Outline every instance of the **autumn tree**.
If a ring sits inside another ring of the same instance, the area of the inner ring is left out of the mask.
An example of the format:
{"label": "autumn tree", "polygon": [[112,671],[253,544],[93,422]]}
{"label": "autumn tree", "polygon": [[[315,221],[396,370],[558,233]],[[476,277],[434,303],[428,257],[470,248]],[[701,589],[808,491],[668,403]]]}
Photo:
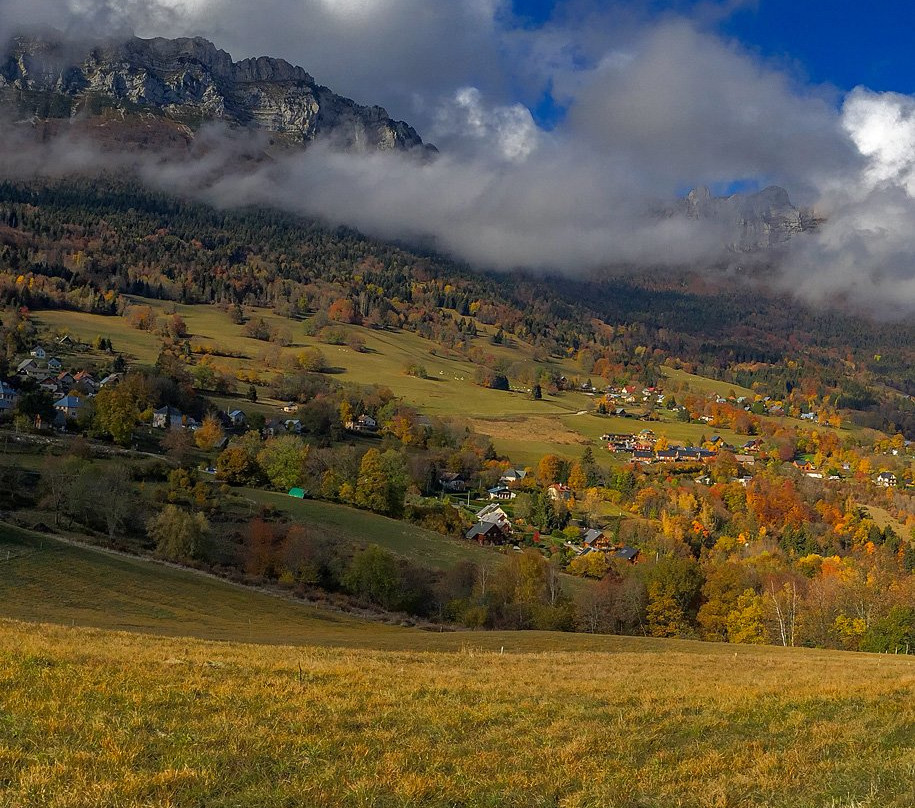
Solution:
{"label": "autumn tree", "polygon": [[211,451],[222,441],[225,435],[224,431],[218,419],[212,415],[208,415],[204,419],[201,425],[194,433],[194,440],[198,448],[204,451]]}
{"label": "autumn tree", "polygon": [[273,486],[283,491],[301,485],[306,475],[306,466],[309,455],[309,446],[295,435],[285,435],[268,439],[257,456],[258,465]]}
{"label": "autumn tree", "polygon": [[399,516],[403,510],[403,502],[406,489],[406,473],[402,458],[397,452],[389,451],[382,454],[376,449],[368,449],[361,461],[354,494],[354,504],[373,511],[391,516]]}
{"label": "autumn tree", "polygon": [[121,386],[106,386],[93,398],[94,408],[93,430],[94,434],[110,436],[116,443],[125,446],[130,445],[134,427],[139,417],[135,401],[129,390]]}
{"label": "autumn tree", "polygon": [[189,513],[174,505],[166,505],[164,509],[150,520],[147,525],[147,532],[150,538],[156,542],[156,553],[162,557],[174,561],[188,561],[202,558],[210,529],[209,523],[202,513]]}
{"label": "autumn tree", "polygon": [[584,491],[588,484],[588,476],[581,462],[576,461],[572,465],[569,472],[568,484],[573,491],[577,493]]}
{"label": "autumn tree", "polygon": [[541,458],[538,464],[537,473],[537,478],[543,484],[548,485],[560,481],[564,463],[562,459],[554,454],[547,454]]}

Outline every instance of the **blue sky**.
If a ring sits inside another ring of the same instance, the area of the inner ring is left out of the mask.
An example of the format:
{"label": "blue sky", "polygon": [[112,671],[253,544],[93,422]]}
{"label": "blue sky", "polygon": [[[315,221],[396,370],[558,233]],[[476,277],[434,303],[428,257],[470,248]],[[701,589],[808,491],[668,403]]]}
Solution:
{"label": "blue sky", "polygon": [[[846,91],[863,84],[871,89],[915,93],[915,49],[911,40],[915,23],[915,6],[896,0],[878,0],[866,4],[827,0],[760,0],[738,4],[735,10],[723,13],[716,27],[725,36],[733,37],[765,59],[772,60],[814,83],[828,83]],[[629,0],[620,4],[651,19],[673,12],[690,14],[700,12],[707,4],[658,0],[651,2]],[[570,6],[569,0],[512,0],[514,13],[531,25],[546,22],[557,9]]]}

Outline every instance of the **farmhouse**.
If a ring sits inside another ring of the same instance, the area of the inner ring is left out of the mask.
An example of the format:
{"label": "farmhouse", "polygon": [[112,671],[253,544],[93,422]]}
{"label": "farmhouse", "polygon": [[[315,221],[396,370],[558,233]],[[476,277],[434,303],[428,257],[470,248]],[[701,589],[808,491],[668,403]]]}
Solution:
{"label": "farmhouse", "polygon": [[246,414],[241,409],[235,409],[227,413],[231,425],[236,428],[240,428],[245,426],[247,422]]}
{"label": "farmhouse", "polygon": [[490,500],[499,501],[508,501],[514,499],[517,494],[506,486],[498,486],[488,490],[488,493]]}
{"label": "farmhouse", "polygon": [[438,476],[438,482],[443,491],[453,493],[464,493],[467,489],[467,484],[460,474],[455,472],[441,472]]}
{"label": "farmhouse", "polygon": [[897,479],[896,475],[890,472],[882,472],[877,475],[875,482],[879,486],[888,488],[897,486]]}
{"label": "farmhouse", "polygon": [[567,501],[571,499],[572,495],[572,490],[567,485],[556,483],[554,483],[547,488],[547,495],[554,501]]}
{"label": "farmhouse", "polygon": [[509,485],[520,482],[525,478],[527,473],[526,470],[513,468],[505,471],[500,478],[499,482],[503,485]]}
{"label": "farmhouse", "polygon": [[364,414],[351,421],[349,421],[344,425],[347,430],[357,432],[373,433],[378,431],[378,425],[376,420],[368,415]]}
{"label": "farmhouse", "polygon": [[193,419],[188,418],[179,410],[169,405],[167,405],[155,411],[153,415],[152,426],[159,429],[178,428],[182,428],[190,426],[194,423]]}
{"label": "farmhouse", "polygon": [[505,511],[498,504],[491,504],[486,506],[476,513],[476,517],[478,521],[496,522],[510,532],[511,530],[511,523]]}
{"label": "farmhouse", "polygon": [[76,396],[68,395],[54,402],[54,407],[57,412],[61,413],[67,418],[76,418],[82,403],[80,399]]}

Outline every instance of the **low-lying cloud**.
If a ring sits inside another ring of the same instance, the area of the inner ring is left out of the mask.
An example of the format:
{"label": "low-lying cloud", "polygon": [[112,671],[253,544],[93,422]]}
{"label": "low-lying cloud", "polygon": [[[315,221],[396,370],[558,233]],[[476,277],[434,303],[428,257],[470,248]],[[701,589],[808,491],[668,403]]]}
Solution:
{"label": "low-lying cloud", "polygon": [[[580,272],[623,265],[644,270],[718,265],[735,257],[724,248],[733,235],[720,222],[691,220],[668,213],[677,195],[698,184],[721,188],[736,181],[784,185],[798,204],[813,206],[827,221],[816,233],[796,237],[772,274],[774,282],[810,301],[835,300],[894,317],[915,309],[915,97],[857,89],[844,97],[836,88],[810,85],[716,34],[715,21],[735,3],[683,3],[680,14],[649,20],[630,4],[566,0],[551,20],[533,27],[518,24],[507,0],[268,0],[255,5],[227,0],[170,0],[124,3],[107,0],[6,0],[0,11],[0,37],[28,23],[53,26],[73,37],[135,30],[142,35],[207,35],[238,58],[267,54],[298,62],[331,88],[364,102],[385,104],[395,116],[406,118],[442,150],[439,158],[425,162],[404,154],[340,154],[318,143],[304,151],[251,160],[265,145],[255,136],[208,126],[187,155],[175,157],[100,150],[69,134],[35,149],[7,139],[0,161],[4,175],[131,168],[154,186],[202,197],[216,205],[266,204],[354,226],[379,237],[420,240],[480,266]],[[553,126],[538,125],[528,107],[548,93],[554,102]]]}

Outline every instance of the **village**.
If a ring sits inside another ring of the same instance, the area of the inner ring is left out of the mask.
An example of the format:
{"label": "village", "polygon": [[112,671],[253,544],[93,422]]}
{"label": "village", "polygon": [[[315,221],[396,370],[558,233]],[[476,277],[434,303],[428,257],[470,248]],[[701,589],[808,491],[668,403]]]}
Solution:
{"label": "village", "polygon": [[[752,435],[738,446],[715,434],[698,445],[677,445],[664,435],[657,408],[661,408],[681,421],[691,414],[659,387],[611,386],[599,394],[589,381],[580,385],[581,391],[596,398],[594,415],[618,418],[633,418],[656,423],[635,433],[604,433],[599,438],[615,466],[640,470],[681,469],[698,485],[711,486],[718,482],[749,485],[756,468],[772,460],[765,438]],[[99,373],[81,359],[88,348],[64,333],[43,345],[34,345],[27,356],[18,359],[13,377],[0,380],[0,421],[11,421],[19,428],[80,432],[82,411],[98,394],[121,383],[129,368],[118,354],[107,363],[109,372]],[[567,512],[578,494],[565,480],[536,479],[531,469],[506,468],[492,487],[481,486],[480,478],[470,478],[460,472],[440,470],[436,478],[440,496],[449,499],[473,525],[462,533],[467,541],[521,551],[525,544],[537,546],[542,540],[539,531],[523,520],[522,530],[517,531],[511,505],[521,493],[540,492],[556,509]],[[218,423],[218,434],[210,448],[218,452],[227,449],[234,437],[256,430],[262,440],[303,433],[299,401],[288,401],[278,405],[278,415],[250,417],[242,408],[211,409],[205,418]],[[568,560],[595,554],[627,563],[638,563],[641,551],[620,539],[617,532],[591,519],[573,518],[562,532],[562,551]],[[715,408],[752,412],[756,416],[786,417],[783,403],[760,397],[755,402],[744,396],[725,397],[711,393],[705,404],[715,415],[693,413],[695,422],[713,426],[722,419]],[[146,422],[153,430],[198,432],[204,422],[169,404],[145,414]],[[799,455],[789,462],[801,475],[813,479],[837,481],[852,470],[849,462],[828,470]],[[379,438],[383,427],[371,412],[364,412],[346,418],[341,425],[347,434],[363,439]],[[53,416],[48,423],[39,412],[18,406],[35,392],[53,400]],[[894,471],[882,470],[871,477],[876,487],[895,488],[900,484]],[[721,457],[727,457],[730,471],[725,478],[708,471]],[[815,413],[796,413],[800,421],[813,421]],[[429,420],[420,414],[415,418],[419,427],[429,426]],[[213,463],[202,469],[212,475],[220,473]],[[295,486],[296,496],[304,496],[304,490]],[[471,496],[478,502],[477,508],[470,508]],[[478,507],[481,498],[489,503]],[[552,538],[554,548],[558,532]]]}

